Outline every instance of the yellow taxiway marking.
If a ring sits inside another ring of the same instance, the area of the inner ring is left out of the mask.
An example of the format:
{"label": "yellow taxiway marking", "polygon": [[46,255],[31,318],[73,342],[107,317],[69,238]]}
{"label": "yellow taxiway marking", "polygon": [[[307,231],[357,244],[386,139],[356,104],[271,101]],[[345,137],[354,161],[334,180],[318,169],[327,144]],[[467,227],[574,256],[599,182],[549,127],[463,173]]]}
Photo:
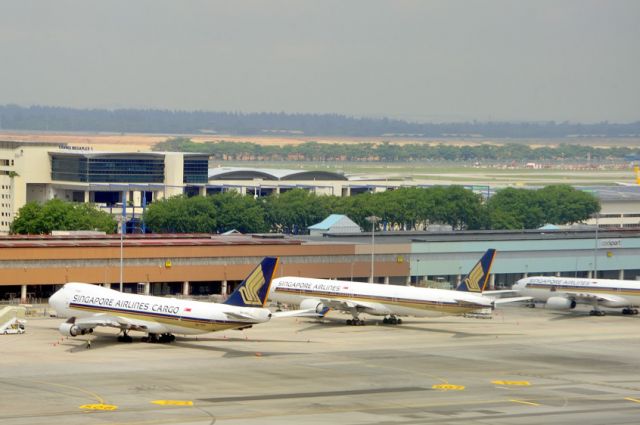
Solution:
{"label": "yellow taxiway marking", "polygon": [[153,400],[155,401],[151,401],[151,403],[159,405],[181,406],[192,406],[194,405],[193,401],[183,400]]}
{"label": "yellow taxiway marking", "polygon": [[640,399],[633,398],[629,397],[626,397],[625,400],[631,401],[636,403],[640,403]]}
{"label": "yellow taxiway marking", "polygon": [[529,386],[531,385],[529,381],[518,381],[498,380],[494,380],[496,381],[491,381],[491,383],[496,385],[515,386]]}
{"label": "yellow taxiway marking", "polygon": [[525,400],[510,399],[509,401],[511,402],[523,404],[534,406],[539,406],[542,404],[532,402],[524,401]]}
{"label": "yellow taxiway marking", "polygon": [[87,404],[79,406],[80,409],[93,410],[97,410],[112,411],[117,409],[117,407],[118,406],[99,403],[100,404]]}
{"label": "yellow taxiway marking", "polygon": [[79,387],[68,385],[56,383],[47,382],[43,381],[33,381],[35,382],[52,386],[69,389],[80,392],[93,398],[96,399],[97,403],[91,404],[86,404],[79,406],[80,409],[91,410],[95,410],[112,411],[117,409],[117,406],[113,405],[106,404],[104,399],[97,394]]}
{"label": "yellow taxiway marking", "polygon": [[465,386],[460,385],[448,384],[435,384],[431,387],[434,389],[443,390],[443,391],[454,390],[460,391],[465,389]]}

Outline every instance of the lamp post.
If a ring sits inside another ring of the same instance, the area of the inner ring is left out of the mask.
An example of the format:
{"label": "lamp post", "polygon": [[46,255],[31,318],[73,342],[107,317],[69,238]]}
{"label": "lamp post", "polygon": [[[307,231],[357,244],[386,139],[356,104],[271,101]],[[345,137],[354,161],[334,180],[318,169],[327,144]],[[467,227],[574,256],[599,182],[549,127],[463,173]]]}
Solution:
{"label": "lamp post", "polygon": [[122,294],[123,290],[123,245],[124,233],[126,229],[126,193],[124,190],[122,193],[122,213],[120,223],[120,267],[119,286],[119,290]]}
{"label": "lamp post", "polygon": [[371,237],[372,235],[371,244],[371,269],[370,282],[373,283],[374,281],[374,261],[375,239],[375,227],[376,223],[380,220],[380,218],[374,215],[372,215],[367,217],[366,216],[366,220],[372,224],[372,228]]}

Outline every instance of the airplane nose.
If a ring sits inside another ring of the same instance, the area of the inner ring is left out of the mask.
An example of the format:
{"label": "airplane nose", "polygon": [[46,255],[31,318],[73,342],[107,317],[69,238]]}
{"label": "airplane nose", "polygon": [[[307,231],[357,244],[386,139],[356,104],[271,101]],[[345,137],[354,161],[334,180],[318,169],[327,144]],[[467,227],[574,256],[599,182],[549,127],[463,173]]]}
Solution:
{"label": "airplane nose", "polygon": [[48,302],[51,307],[57,311],[60,310],[61,312],[63,305],[63,300],[62,289],[60,289],[52,295],[50,297]]}

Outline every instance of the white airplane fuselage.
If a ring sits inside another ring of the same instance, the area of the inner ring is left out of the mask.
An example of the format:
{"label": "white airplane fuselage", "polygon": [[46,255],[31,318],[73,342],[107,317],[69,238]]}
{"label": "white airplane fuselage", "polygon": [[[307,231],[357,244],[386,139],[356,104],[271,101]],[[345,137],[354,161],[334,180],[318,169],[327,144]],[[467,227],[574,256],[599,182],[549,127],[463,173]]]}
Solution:
{"label": "white airplane fuselage", "polygon": [[282,277],[273,280],[269,300],[289,304],[304,305],[303,303],[315,300],[345,304],[352,302],[358,305],[364,313],[383,316],[390,315],[424,317],[429,317],[447,315],[458,315],[492,306],[492,300],[477,294],[467,292],[439,289],[345,281],[295,277]]}
{"label": "white airplane fuselage", "polygon": [[532,297],[534,300],[547,302],[550,298],[561,297],[575,299],[578,303],[591,304],[590,300],[597,300],[597,304],[609,308],[631,307],[640,305],[640,281],[561,277],[537,276],[520,279],[512,288],[520,295]]}
{"label": "white airplane fuselage", "polygon": [[105,321],[124,322],[131,325],[133,329],[156,334],[172,333],[183,334],[199,334],[229,329],[245,327],[270,320],[271,314],[267,308],[236,307],[230,305],[152,296],[123,293],[95,285],[82,283],[66,283],[64,287],[50,297],[49,303],[56,311],[59,317],[94,318]]}

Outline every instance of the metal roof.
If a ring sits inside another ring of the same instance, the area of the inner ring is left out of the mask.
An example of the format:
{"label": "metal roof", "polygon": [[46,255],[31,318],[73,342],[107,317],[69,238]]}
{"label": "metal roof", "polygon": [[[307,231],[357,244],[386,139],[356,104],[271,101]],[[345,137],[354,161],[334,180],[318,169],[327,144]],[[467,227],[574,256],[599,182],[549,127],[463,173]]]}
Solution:
{"label": "metal roof", "polygon": [[346,215],[336,214],[331,214],[321,222],[308,227],[309,230],[324,230],[329,229],[336,224],[345,218],[351,221]]}
{"label": "metal roof", "polygon": [[249,180],[261,178],[265,180],[327,180],[331,181],[336,180],[348,180],[343,174],[325,171],[298,170],[284,169],[264,169],[233,167],[218,167],[209,169],[209,180]]}

